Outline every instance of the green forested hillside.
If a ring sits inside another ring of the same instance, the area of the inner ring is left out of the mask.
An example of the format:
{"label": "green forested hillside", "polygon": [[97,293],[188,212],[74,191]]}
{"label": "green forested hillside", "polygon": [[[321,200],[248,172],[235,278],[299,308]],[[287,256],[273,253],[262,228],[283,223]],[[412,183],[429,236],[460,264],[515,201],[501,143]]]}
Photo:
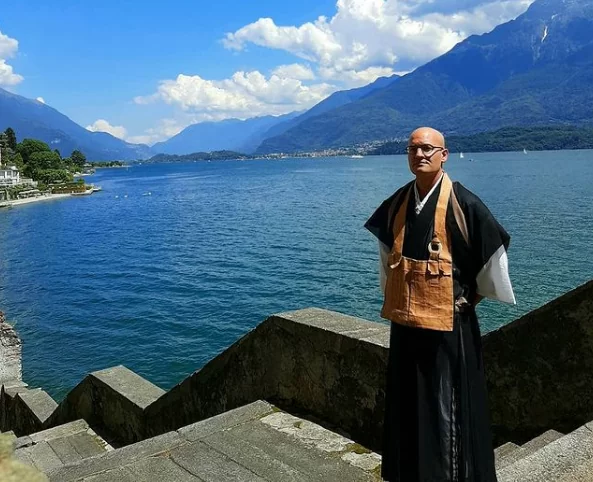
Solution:
{"label": "green forested hillside", "polygon": [[[593,128],[561,127],[528,128],[508,127],[494,131],[465,136],[447,136],[446,143],[450,152],[486,152],[519,151],[525,149],[529,151],[572,149],[593,149]],[[369,155],[381,155],[404,154],[407,140],[393,142],[388,142],[370,152]]]}
{"label": "green forested hillside", "polygon": [[470,37],[456,46],[449,52],[385,87],[359,100],[308,119],[278,136],[266,139],[258,149],[258,153],[308,151],[356,145],[368,142],[401,138],[420,125],[430,125],[445,132],[463,135],[493,130],[507,126],[547,126],[568,125],[593,127],[593,0],[566,1],[562,0],[536,0],[524,14],[484,35]]}

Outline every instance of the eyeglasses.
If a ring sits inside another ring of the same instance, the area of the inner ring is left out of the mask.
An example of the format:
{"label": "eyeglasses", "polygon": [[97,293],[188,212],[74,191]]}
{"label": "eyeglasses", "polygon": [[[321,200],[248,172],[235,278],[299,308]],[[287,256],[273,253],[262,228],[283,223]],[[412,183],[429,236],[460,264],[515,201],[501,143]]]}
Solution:
{"label": "eyeglasses", "polygon": [[446,148],[437,146],[433,146],[429,144],[424,144],[420,145],[411,145],[406,147],[406,152],[409,154],[415,154],[419,148],[421,150],[423,155],[430,157],[436,153],[436,152],[444,150]]}

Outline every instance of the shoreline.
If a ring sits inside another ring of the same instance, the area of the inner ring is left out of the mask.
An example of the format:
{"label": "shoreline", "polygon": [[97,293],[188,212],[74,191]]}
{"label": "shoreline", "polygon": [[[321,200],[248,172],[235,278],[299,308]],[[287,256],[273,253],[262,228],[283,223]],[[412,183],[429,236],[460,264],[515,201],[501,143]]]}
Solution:
{"label": "shoreline", "polygon": [[43,195],[35,197],[0,202],[0,206],[9,208],[15,206],[23,205],[38,202],[47,201],[71,197],[72,194],[66,193],[64,194],[55,194]]}

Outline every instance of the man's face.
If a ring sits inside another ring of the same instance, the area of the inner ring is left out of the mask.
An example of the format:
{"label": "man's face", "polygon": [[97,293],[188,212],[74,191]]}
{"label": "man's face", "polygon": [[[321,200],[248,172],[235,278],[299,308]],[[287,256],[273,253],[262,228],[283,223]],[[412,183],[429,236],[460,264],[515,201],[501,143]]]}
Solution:
{"label": "man's face", "polygon": [[415,176],[431,174],[435,174],[441,170],[442,164],[448,159],[448,150],[444,148],[444,138],[439,132],[432,129],[418,129],[411,134],[408,143],[408,160],[410,169]]}

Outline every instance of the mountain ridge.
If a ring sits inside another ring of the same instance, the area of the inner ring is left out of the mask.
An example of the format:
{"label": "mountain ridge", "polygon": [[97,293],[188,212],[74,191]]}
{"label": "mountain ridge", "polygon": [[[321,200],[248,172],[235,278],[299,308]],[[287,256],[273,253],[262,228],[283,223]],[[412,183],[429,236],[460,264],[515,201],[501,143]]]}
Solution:
{"label": "mountain ridge", "polygon": [[123,160],[144,159],[149,157],[153,154],[148,146],[141,144],[130,144],[105,132],[91,132],[76,123],[54,108],[43,103],[10,92],[0,88],[0,131],[12,126],[20,141],[24,138],[32,138],[41,140],[66,155],[77,149],[83,151],[89,160]]}
{"label": "mountain ridge", "polygon": [[[365,97],[307,120],[277,136],[266,139],[255,152],[261,153],[305,151],[344,146],[405,136],[417,125],[430,124],[446,132],[469,134],[483,130],[492,130],[503,126],[502,119],[509,125],[543,125],[547,123],[589,125],[592,117],[582,107],[593,95],[593,55],[593,0],[536,0],[525,13],[485,34],[470,36],[446,53],[402,77],[396,82],[373,92]],[[572,110],[554,108],[553,101]]]}

